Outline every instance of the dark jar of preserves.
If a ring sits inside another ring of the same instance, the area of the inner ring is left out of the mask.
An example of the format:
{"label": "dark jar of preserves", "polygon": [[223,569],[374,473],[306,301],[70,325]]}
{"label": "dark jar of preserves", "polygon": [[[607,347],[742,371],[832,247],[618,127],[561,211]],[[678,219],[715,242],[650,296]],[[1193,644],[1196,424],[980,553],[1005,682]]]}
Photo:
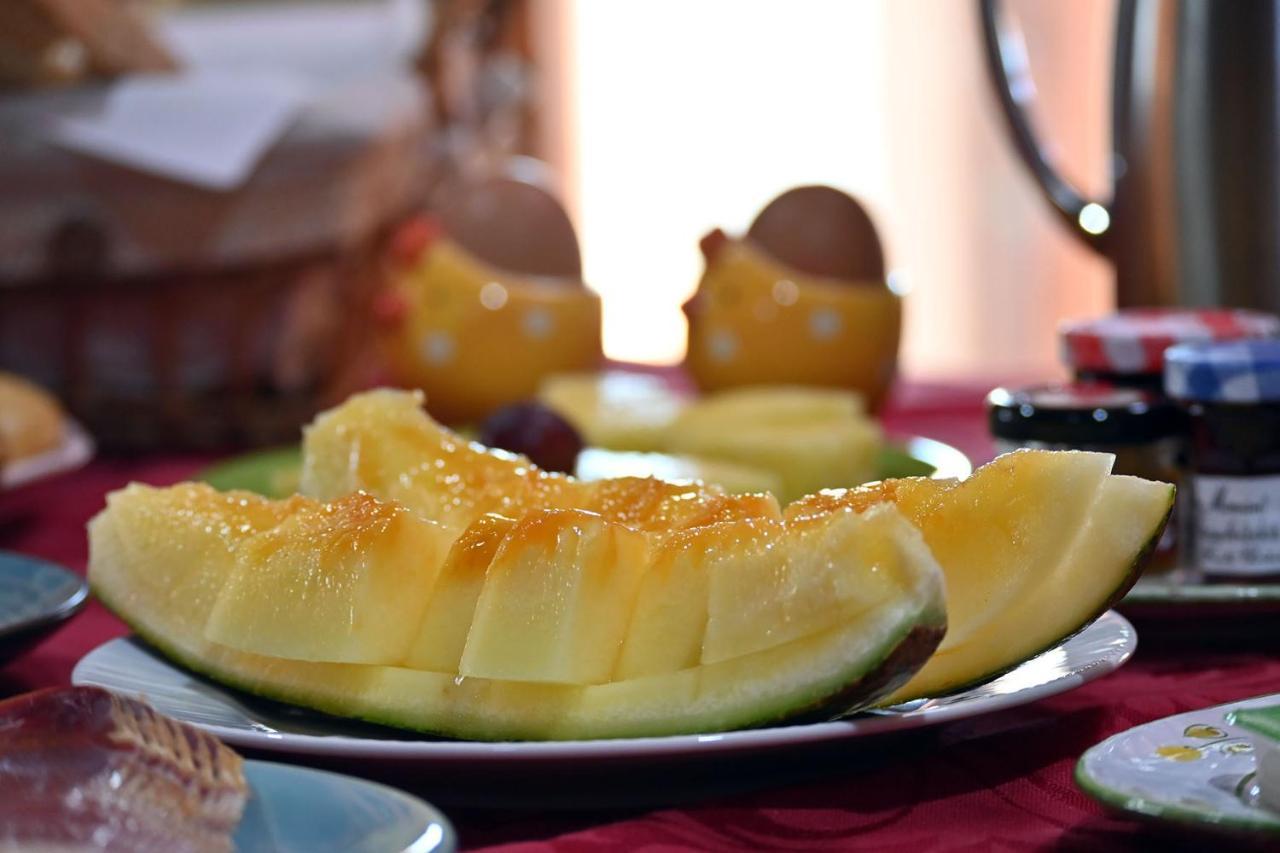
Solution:
{"label": "dark jar of preserves", "polygon": [[1189,416],[1188,499],[1182,501],[1182,532],[1187,560],[1210,582],[1255,583],[1280,583],[1280,340],[1256,340],[1228,343],[1186,344],[1170,348],[1166,354],[1165,381],[1167,395],[1183,404]]}
{"label": "dark jar of preserves", "polygon": [[[1162,395],[1147,391],[1095,383],[1076,383],[1064,385],[1040,385],[1018,388],[997,388],[986,397],[990,430],[1000,453],[1022,448],[1105,452],[1116,456],[1112,472],[1178,484],[1186,418],[1178,407]],[[1169,523],[1146,569],[1146,574],[1167,576],[1178,564],[1177,525]]]}

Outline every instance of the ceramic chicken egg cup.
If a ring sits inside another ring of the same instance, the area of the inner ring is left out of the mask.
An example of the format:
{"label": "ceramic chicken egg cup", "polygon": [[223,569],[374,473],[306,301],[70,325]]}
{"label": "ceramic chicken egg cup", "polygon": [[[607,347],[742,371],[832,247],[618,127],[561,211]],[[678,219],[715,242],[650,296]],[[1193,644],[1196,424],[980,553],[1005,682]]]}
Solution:
{"label": "ceramic chicken egg cup", "polygon": [[421,250],[417,260],[396,274],[381,303],[381,343],[394,377],[399,383],[425,390],[429,410],[440,419],[457,423],[477,420],[503,405],[533,397],[541,380],[549,374],[592,369],[601,361],[601,304],[598,296],[580,283],[503,271],[481,260],[444,234],[435,234]]}
{"label": "ceramic chicken egg cup", "polygon": [[782,263],[748,240],[725,240],[708,254],[707,268],[696,293],[685,308],[689,321],[687,368],[700,387],[707,391],[754,384],[794,384],[849,388],[862,393],[870,409],[876,409],[887,392],[895,372],[901,325],[901,299],[881,281],[857,282],[808,274]]}

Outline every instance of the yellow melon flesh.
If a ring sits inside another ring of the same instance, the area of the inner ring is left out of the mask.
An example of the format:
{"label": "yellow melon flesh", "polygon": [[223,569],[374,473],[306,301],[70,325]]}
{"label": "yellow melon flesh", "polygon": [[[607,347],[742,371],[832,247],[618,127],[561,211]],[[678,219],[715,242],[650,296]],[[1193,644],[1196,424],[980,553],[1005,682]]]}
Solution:
{"label": "yellow melon flesh", "polygon": [[228,574],[204,630],[208,639],[234,648],[277,657],[319,661],[373,664],[397,664],[403,661],[418,630],[424,610],[451,538],[442,527],[420,519],[399,505],[382,503],[368,495],[355,494],[326,505],[299,496],[288,501],[289,514],[279,526],[253,536],[237,549],[234,569]]}
{"label": "yellow melon flesh", "polygon": [[780,481],[779,498],[784,504],[824,488],[857,485],[875,477],[877,456],[882,439],[878,426],[864,413],[859,396],[849,392],[781,386],[737,389],[716,394],[687,407],[669,430],[666,450],[744,465],[770,472]]}
{"label": "yellow melon flesh", "polygon": [[861,511],[882,501],[891,501],[918,527],[946,572],[949,626],[942,649],[954,647],[1023,598],[1027,590],[1037,585],[1082,528],[1114,459],[1106,453],[1023,451],[1007,454],[982,467],[964,481],[943,481],[918,478],[885,481],[849,491],[814,495],[788,507],[787,517],[800,519],[811,512],[827,513],[836,506],[849,506]]}
{"label": "yellow melon flesh", "polygon": [[946,576],[949,630],[936,654],[913,680],[896,694],[895,700],[939,695],[990,679],[1079,631],[1119,598],[1140,572],[1145,547],[1159,538],[1172,503],[1172,486],[1107,475],[1114,457],[1104,453],[1021,451],[997,458],[962,482],[915,479],[887,481],[855,489],[817,494],[787,507],[787,517],[796,521],[813,513],[820,517],[842,506],[861,511],[884,501],[893,502],[919,529]]}
{"label": "yellow melon flesh", "polygon": [[[180,501],[166,490],[134,489],[117,497],[91,524],[90,580],[99,598],[143,636],[179,662],[234,687],[335,714],[459,737],[492,739],[624,737],[726,730],[809,714],[825,718],[876,701],[908,677],[936,646],[943,626],[942,600],[936,573],[932,584],[902,595],[858,619],[804,639],[725,662],[597,685],[542,684],[469,677],[390,666],[296,660],[249,653],[207,639],[204,629],[218,595],[198,594],[161,601],[134,593],[149,578],[153,588],[215,589],[236,571],[236,552],[260,532],[251,523],[243,523],[239,498],[226,499],[205,488],[199,505],[177,514],[167,511]],[[172,523],[163,535],[150,535],[148,527],[120,521],[125,516]],[[176,541],[180,551],[201,555],[201,561],[173,559]],[[297,502],[266,505],[287,513]]]}
{"label": "yellow melon flesh", "polygon": [[653,375],[614,371],[592,374],[562,374],[549,377],[541,384],[537,396],[540,401],[560,414],[574,426],[587,444],[616,450],[655,451],[662,448],[670,426],[687,403],[685,397],[673,391],[668,381]]}
{"label": "yellow melon flesh", "polygon": [[518,523],[507,536],[488,569],[458,670],[463,676],[567,684],[595,684],[610,680],[635,600],[637,588],[648,561],[648,541],[643,534],[583,511],[551,511],[533,512]]}
{"label": "yellow melon flesh", "polygon": [[[642,580],[614,677],[618,681],[695,667],[700,663],[707,621],[710,589],[707,554],[720,552],[742,541],[745,532],[761,536],[780,528],[778,521],[725,522],[686,530],[668,537],[656,549],[650,565]],[[756,528],[764,528],[758,535]]]}
{"label": "yellow melon flesh", "polygon": [[503,541],[515,525],[515,521],[496,515],[486,515],[474,522],[452,545],[427,604],[420,628],[405,659],[404,665],[411,668],[448,673],[458,672],[460,662],[487,570]]}
{"label": "yellow melon flesh", "polygon": [[[115,589],[122,606],[132,611],[170,613],[176,630],[203,635],[205,616],[193,622],[187,618],[193,613],[208,614],[222,589],[226,572],[240,543],[258,532],[271,529],[289,514],[285,505],[247,492],[221,493],[202,483],[183,483],[166,489],[134,484],[108,495],[107,508],[89,524],[90,548],[94,553],[110,553],[113,558],[100,564],[98,579]],[[181,566],[182,571],[132,571],[136,564]]]}
{"label": "yellow melon flesh", "polygon": [[915,677],[890,698],[889,703],[946,694],[992,677],[1056,645],[1092,622],[1128,590],[1160,535],[1173,505],[1173,485],[1124,476],[1111,476],[1104,482],[1087,520],[1061,558],[1042,567],[1043,579],[1017,602],[970,636],[968,640],[939,650]]}
{"label": "yellow melon flesh", "polygon": [[737,541],[710,554],[708,617],[700,663],[716,663],[770,648],[838,626],[941,577],[934,560],[919,534],[893,506],[885,503],[858,515],[848,510],[793,522],[784,529],[755,528],[766,535],[741,535]]}
{"label": "yellow melon flesh", "polygon": [[574,475],[585,482],[622,477],[651,477],[670,482],[706,482],[720,487],[730,494],[769,493],[776,494],[781,491],[781,479],[771,472],[741,464],[692,456],[649,452],[619,451],[588,447],[579,453]]}
{"label": "yellow melon flesh", "polygon": [[400,391],[380,390],[356,395],[341,405],[319,416],[305,432],[301,492],[321,500],[333,500],[361,489],[383,500],[401,502],[419,515],[460,532],[486,512],[517,518],[536,509],[581,509],[601,514],[606,520],[662,533],[733,518],[781,516],[776,500],[769,495],[727,495],[718,487],[699,484],[673,484],[650,478],[627,477],[590,483],[543,472],[524,458],[466,441],[433,422],[421,408],[422,396]]}

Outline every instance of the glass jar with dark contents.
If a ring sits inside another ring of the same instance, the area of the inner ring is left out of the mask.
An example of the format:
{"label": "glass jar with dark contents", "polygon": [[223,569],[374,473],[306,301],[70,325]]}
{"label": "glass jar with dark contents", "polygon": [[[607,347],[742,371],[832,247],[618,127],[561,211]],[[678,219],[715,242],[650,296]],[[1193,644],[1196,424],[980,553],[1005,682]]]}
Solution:
{"label": "glass jar with dark contents", "polygon": [[1280,583],[1280,341],[1269,340],[1211,344],[1188,344],[1171,348],[1166,355],[1165,377],[1167,394],[1185,405],[1190,423],[1188,492],[1182,524],[1187,557],[1208,582],[1253,583]]}
{"label": "glass jar with dark contents", "polygon": [[[1147,391],[1097,383],[1079,383],[1067,385],[1044,385],[1010,389],[997,387],[987,398],[990,430],[1001,453],[1024,447],[1055,450],[1074,449],[1115,454],[1114,472],[1177,484],[1179,477],[1178,459],[1181,453],[1185,419],[1178,407],[1163,396]],[[1146,569],[1147,575],[1164,575],[1177,566],[1177,526],[1170,522]]]}
{"label": "glass jar with dark contents", "polygon": [[1280,336],[1280,318],[1270,314],[1234,309],[1141,308],[1124,310],[1100,318],[1064,323],[1059,330],[1062,358],[1078,382],[1102,383],[1163,394],[1163,369],[1165,349],[1180,343],[1226,341]]}

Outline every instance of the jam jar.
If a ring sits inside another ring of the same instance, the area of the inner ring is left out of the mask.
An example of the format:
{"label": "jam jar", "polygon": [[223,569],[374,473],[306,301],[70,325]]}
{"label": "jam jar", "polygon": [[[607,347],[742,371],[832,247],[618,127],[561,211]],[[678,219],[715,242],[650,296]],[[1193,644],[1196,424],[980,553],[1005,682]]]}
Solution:
{"label": "jam jar", "polygon": [[[989,428],[1001,453],[1024,447],[1058,450],[1075,449],[1115,454],[1114,473],[1135,476],[1178,484],[1179,475],[1178,463],[1183,444],[1185,417],[1177,406],[1159,393],[1099,383],[997,388],[987,396]],[[1147,567],[1147,575],[1164,575],[1177,566],[1177,526],[1171,520]]]}
{"label": "jam jar", "polygon": [[1280,336],[1280,318],[1266,313],[1234,309],[1141,308],[1124,310],[1099,318],[1065,323],[1058,329],[1062,359],[1080,382],[1100,382],[1162,394],[1164,353],[1168,347],[1182,343],[1224,341]]}
{"label": "jam jar", "polygon": [[1170,348],[1166,353],[1165,382],[1167,395],[1183,404],[1189,416],[1188,499],[1183,501],[1182,535],[1186,541],[1186,557],[1208,582],[1257,583],[1280,583],[1280,341],[1256,340],[1227,343],[1186,344]]}

